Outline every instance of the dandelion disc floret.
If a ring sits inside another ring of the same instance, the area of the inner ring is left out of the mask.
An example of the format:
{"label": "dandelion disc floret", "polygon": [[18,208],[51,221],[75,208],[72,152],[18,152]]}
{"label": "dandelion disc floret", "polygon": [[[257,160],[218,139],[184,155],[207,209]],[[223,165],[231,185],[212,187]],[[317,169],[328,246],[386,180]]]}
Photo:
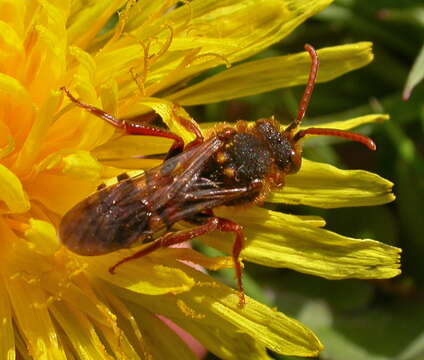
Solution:
{"label": "dandelion disc floret", "polygon": [[[203,346],[223,359],[268,359],[267,349],[287,355],[316,356],[323,347],[316,336],[302,324],[250,298],[243,309],[238,307],[238,292],[180,261],[186,260],[212,270],[234,266],[231,257],[209,258],[192,249],[164,248],[127,263],[112,276],[108,268],[135,250],[123,250],[100,256],[80,256],[66,249],[58,239],[59,223],[66,212],[94,192],[99,185],[134,167],[147,169],[160,163],[153,155],[167,152],[177,138],[187,144],[200,137],[189,130],[197,126],[182,106],[218,101],[306,82],[310,58],[304,53],[235,65],[210,78],[189,86],[184,86],[189,79],[212,67],[234,64],[280,40],[309,17],[326,7],[330,1],[293,1],[267,0],[174,2],[98,1],[88,4],[76,1],[24,1],[0,0],[1,51],[0,98],[2,113],[0,121],[0,223],[2,238],[0,242],[0,358],[65,359],[194,359],[195,355],[186,343],[157,316],[164,316],[195,337]],[[236,214],[220,208],[217,214],[242,225],[248,242],[240,256],[245,260],[273,267],[285,267],[327,278],[387,278],[398,274],[398,249],[374,241],[348,238],[322,229],[322,221],[252,207]],[[327,165],[304,160],[300,173],[288,177],[282,191],[269,194],[266,200],[326,207],[373,205],[393,200],[390,182],[364,171],[342,171]],[[76,106],[60,89],[65,86],[78,99],[120,119],[146,119],[152,111],[168,126],[171,140],[126,136],[105,121]],[[372,58],[369,42],[317,50],[322,62],[320,82],[367,64]],[[384,119],[384,115],[372,115],[332,124],[322,124],[323,128],[347,130],[355,126]],[[231,254],[232,239],[208,235],[202,241]],[[278,69],[270,82],[265,70]],[[324,191],[331,183],[332,197]],[[282,68],[286,75],[278,76]]]}

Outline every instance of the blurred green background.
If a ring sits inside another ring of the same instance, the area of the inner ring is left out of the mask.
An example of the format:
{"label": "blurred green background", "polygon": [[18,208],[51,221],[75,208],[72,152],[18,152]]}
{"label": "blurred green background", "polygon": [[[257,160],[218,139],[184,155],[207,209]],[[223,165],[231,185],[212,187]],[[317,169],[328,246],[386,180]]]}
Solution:
{"label": "blurred green background", "polygon": [[[305,122],[340,120],[371,113],[389,113],[392,119],[388,122],[365,127],[359,130],[375,139],[378,149],[374,153],[355,143],[329,138],[320,138],[319,143],[308,141],[305,150],[305,156],[316,161],[328,162],[347,169],[365,169],[379,174],[395,183],[396,201],[384,206],[327,210],[300,207],[282,206],[281,210],[291,213],[321,215],[327,220],[327,228],[348,236],[374,239],[403,248],[402,264],[403,274],[395,279],[376,281],[354,280],[330,281],[281,269],[271,269],[248,264],[245,278],[247,293],[308,325],[320,338],[326,349],[318,359],[347,360],[413,360],[424,359],[424,243],[423,235],[424,213],[424,82],[417,84],[408,102],[401,99],[409,75],[409,83],[418,83],[424,75],[424,0],[338,0],[326,10],[308,21],[282,42],[256,57],[260,58],[299,52],[307,42],[318,48],[360,41],[373,41],[375,60],[366,67],[347,74],[333,81],[316,86]],[[207,106],[187,108],[194,118],[209,121],[235,121],[239,119],[253,120],[274,115],[281,121],[288,123],[295,115],[304,87],[297,87]],[[221,271],[215,275],[230,283],[233,279],[233,271]],[[276,355],[275,359],[292,359]],[[215,359],[211,354],[208,359]]]}

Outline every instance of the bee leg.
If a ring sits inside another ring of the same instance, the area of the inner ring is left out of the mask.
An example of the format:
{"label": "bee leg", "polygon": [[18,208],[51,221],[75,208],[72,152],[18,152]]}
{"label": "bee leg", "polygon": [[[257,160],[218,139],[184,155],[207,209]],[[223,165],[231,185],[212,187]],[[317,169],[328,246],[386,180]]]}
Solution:
{"label": "bee leg", "polygon": [[[242,307],[245,305],[245,298],[242,280],[242,267],[240,259],[240,253],[244,246],[244,240],[245,238],[242,226],[236,223],[226,219],[210,216],[210,217],[199,219],[203,224],[188,230],[167,233],[154,241],[139,251],[121,260],[109,268],[109,273],[114,274],[117,267],[129,261],[137,259],[149,254],[158,249],[182,243],[210,232],[216,230],[223,232],[234,232],[236,236],[233,248],[232,253],[236,274],[239,293],[239,306]],[[193,217],[193,222],[198,218]],[[207,213],[206,215],[211,215]]]}
{"label": "bee leg", "polygon": [[232,254],[235,269],[236,273],[237,283],[239,291],[239,306],[244,308],[245,302],[245,297],[243,285],[242,280],[242,267],[240,258],[240,254],[244,247],[245,238],[242,226],[230,220],[222,218],[215,218],[219,220],[218,226],[218,230],[222,232],[233,232],[235,235],[235,240],[233,245]]}
{"label": "bee leg", "polygon": [[135,135],[146,135],[155,136],[173,139],[174,143],[168,152],[166,159],[168,159],[187,149],[204,142],[204,139],[200,129],[196,122],[187,117],[179,115],[178,113],[181,107],[175,103],[172,108],[173,120],[176,122],[188,131],[195,135],[195,139],[185,146],[182,138],[179,136],[173,133],[154,126],[149,126],[139,122],[136,118],[120,120],[125,123],[125,129],[127,133]]}
{"label": "bee leg", "polygon": [[203,224],[191,229],[175,232],[169,232],[150,243],[139,251],[121,260],[113,266],[109,268],[109,272],[113,274],[117,267],[129,261],[137,259],[149,254],[156,250],[164,247],[168,247],[174,245],[184,242],[205,234],[218,228],[219,221],[216,217],[211,217],[206,220]]}
{"label": "bee leg", "polygon": [[[61,88],[73,103],[96,116],[101,118],[117,128],[124,130],[127,134],[134,135],[154,136],[172,139],[174,143],[168,152],[166,159],[168,159],[176,155],[184,150],[184,142],[181,137],[169,131],[151,125],[145,124],[155,119],[156,114],[152,115],[152,112],[139,116],[127,119],[122,119],[116,118],[112,115],[94,106],[85,103],[75,98],[65,86]],[[193,133],[197,138],[187,145],[190,147],[203,142],[203,137],[200,130],[195,122],[177,114],[178,105],[174,105],[173,112],[175,120],[188,131]]]}
{"label": "bee leg", "polygon": [[178,112],[181,108],[179,105],[175,104],[173,106],[173,117],[176,122],[177,122],[187,130],[195,135],[195,139],[188,144],[187,145],[184,149],[188,149],[201,143],[204,142],[204,138],[199,127],[197,123],[189,118],[182,116],[179,115]]}
{"label": "bee leg", "polygon": [[214,219],[214,224],[216,220],[217,222],[216,228],[210,229],[210,231],[215,230],[223,232],[233,232],[235,235],[235,240],[233,245],[232,254],[233,261],[236,274],[237,283],[239,291],[239,306],[244,308],[245,302],[245,295],[242,280],[242,264],[240,258],[240,254],[244,247],[245,238],[242,226],[230,220],[223,218],[215,217],[212,210],[209,209],[189,219],[184,219],[191,222],[197,224]]}
{"label": "bee leg", "polygon": [[174,142],[167,154],[167,159],[183,151],[184,147],[184,142],[182,138],[175,134],[157,127],[152,126],[141,122],[139,118],[131,122],[131,119],[128,120],[116,118],[112,115],[98,108],[80,101],[74,97],[66,87],[62,87],[62,89],[70,100],[78,106],[93,114],[94,115],[103,119],[112,125],[122,130],[129,135],[135,135],[154,136],[172,139]]}

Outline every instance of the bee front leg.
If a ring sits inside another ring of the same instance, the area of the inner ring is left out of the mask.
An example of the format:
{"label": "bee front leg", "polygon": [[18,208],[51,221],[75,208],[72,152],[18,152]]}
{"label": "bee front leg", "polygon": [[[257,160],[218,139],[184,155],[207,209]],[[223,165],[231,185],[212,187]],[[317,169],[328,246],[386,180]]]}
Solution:
{"label": "bee front leg", "polygon": [[[62,86],[61,90],[63,90],[68,98],[76,105],[96,116],[106,121],[112,125],[130,135],[136,135],[153,136],[171,139],[175,142],[167,153],[166,160],[182,152],[185,145],[183,139],[179,136],[169,131],[147,124],[156,118],[156,114],[150,113],[127,119],[122,119],[116,118],[112,115],[94,106],[85,103],[74,97],[71,93],[68,88]],[[177,122],[187,130],[195,135],[196,139],[187,145],[190,147],[202,143],[204,140],[200,130],[196,123],[185,117],[178,115],[179,105],[174,105],[172,109],[175,121]]]}

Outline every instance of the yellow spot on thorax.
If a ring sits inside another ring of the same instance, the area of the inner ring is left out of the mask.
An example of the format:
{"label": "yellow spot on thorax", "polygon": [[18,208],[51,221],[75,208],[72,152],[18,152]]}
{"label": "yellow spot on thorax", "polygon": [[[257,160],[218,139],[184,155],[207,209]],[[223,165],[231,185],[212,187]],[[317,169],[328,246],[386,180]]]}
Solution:
{"label": "yellow spot on thorax", "polygon": [[234,178],[235,176],[235,170],[232,168],[228,167],[223,170],[223,171],[225,175],[226,176],[230,178]]}
{"label": "yellow spot on thorax", "polygon": [[221,164],[225,163],[228,159],[228,154],[224,152],[221,151],[216,154],[216,161],[220,164]]}

